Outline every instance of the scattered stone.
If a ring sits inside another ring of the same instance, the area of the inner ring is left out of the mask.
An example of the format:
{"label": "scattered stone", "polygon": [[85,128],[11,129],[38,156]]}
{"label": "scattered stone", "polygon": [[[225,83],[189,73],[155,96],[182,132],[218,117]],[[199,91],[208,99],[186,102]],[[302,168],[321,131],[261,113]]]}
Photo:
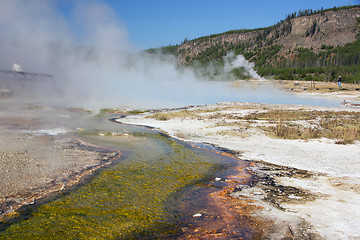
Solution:
{"label": "scattered stone", "polygon": [[290,194],[288,197],[288,198],[293,199],[301,199],[304,197],[293,195],[295,194]]}
{"label": "scattered stone", "polygon": [[245,185],[236,185],[235,188],[235,190],[239,190],[240,192],[244,187],[245,189]]}

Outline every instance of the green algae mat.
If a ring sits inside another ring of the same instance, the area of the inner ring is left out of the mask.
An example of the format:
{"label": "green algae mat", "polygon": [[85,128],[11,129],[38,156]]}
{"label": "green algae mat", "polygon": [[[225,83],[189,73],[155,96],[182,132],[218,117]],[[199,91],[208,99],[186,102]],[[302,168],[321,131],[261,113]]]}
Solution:
{"label": "green algae mat", "polygon": [[101,170],[87,181],[68,193],[64,194],[33,208],[28,215],[24,216],[7,226],[4,231],[0,232],[0,239],[127,239],[150,238],[165,238],[178,236],[180,227],[178,220],[179,207],[185,189],[200,184],[206,179],[212,177],[213,171],[222,167],[218,160],[180,142],[157,133],[136,133],[129,137],[99,136],[100,131],[86,131],[80,134],[85,140],[105,144],[128,152],[127,156],[123,156],[120,162]]}

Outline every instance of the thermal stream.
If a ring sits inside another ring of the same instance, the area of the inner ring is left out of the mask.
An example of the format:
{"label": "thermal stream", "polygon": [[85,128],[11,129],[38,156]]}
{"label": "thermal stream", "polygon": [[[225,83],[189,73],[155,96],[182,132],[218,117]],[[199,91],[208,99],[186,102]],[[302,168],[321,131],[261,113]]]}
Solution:
{"label": "thermal stream", "polygon": [[[205,215],[211,210],[217,216],[222,214],[216,212],[216,208],[211,209],[211,204],[205,204],[210,193],[219,188],[218,183],[213,179],[217,177],[224,178],[237,167],[248,165],[238,161],[233,158],[192,147],[188,144],[172,139],[164,135],[145,128],[120,125],[101,118],[91,117],[84,120],[84,127],[95,126],[97,128],[88,129],[80,133],[79,137],[86,141],[121,151],[123,155],[120,161],[102,170],[73,190],[69,192],[25,208],[21,217],[11,224],[2,226],[5,230],[0,233],[0,238],[30,239],[34,238],[87,239],[91,237],[98,239],[153,237],[177,237],[185,234],[180,230],[185,227],[201,227],[198,222],[193,222],[193,215],[200,212]],[[250,227],[245,227],[233,233],[233,237],[246,236],[251,235],[253,231]],[[129,133],[126,137],[108,135],[113,131]],[[251,181],[251,175],[242,177],[244,181]],[[216,217],[207,221],[219,221]],[[216,226],[223,227],[220,220]]]}

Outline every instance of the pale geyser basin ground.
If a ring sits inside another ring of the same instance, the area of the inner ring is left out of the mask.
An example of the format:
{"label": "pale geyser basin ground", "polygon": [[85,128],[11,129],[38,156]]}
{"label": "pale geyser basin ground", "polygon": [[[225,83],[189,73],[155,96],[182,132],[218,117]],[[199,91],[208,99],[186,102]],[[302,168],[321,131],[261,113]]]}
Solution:
{"label": "pale geyser basin ground", "polygon": [[[255,213],[263,218],[273,220],[280,225],[289,227],[296,237],[297,232],[305,231],[314,235],[316,239],[360,239],[360,233],[360,193],[360,141],[345,145],[335,144],[335,140],[327,139],[295,140],[277,139],[266,136],[254,128],[247,129],[247,134],[243,136],[232,136],[224,133],[229,127],[216,125],[223,119],[209,118],[204,119],[188,118],[173,118],[165,121],[161,121],[146,117],[151,113],[133,115],[117,120],[123,123],[145,125],[151,126],[162,130],[170,135],[187,141],[204,142],[235,151],[240,159],[251,160],[260,163],[269,163],[304,170],[310,173],[310,177],[302,177],[279,174],[273,174],[274,179],[278,185],[298,188],[314,197],[310,200],[303,196],[298,196],[291,194],[287,196],[288,201],[279,201],[277,207],[264,200],[269,193],[257,186],[239,192],[236,197],[240,198],[250,196],[257,200],[257,204],[264,207],[262,211]],[[254,107],[273,109],[303,109],[323,111],[360,111],[360,109],[290,105],[283,104],[279,105],[246,103],[221,103],[213,105],[190,107],[186,110],[205,109],[215,108],[228,114],[243,116],[252,112]],[[279,228],[274,239],[280,239],[282,230],[286,236],[284,228]],[[261,172],[260,168],[254,166],[252,170]],[[178,110],[163,110],[166,112]]]}
{"label": "pale geyser basin ground", "polygon": [[[306,141],[273,139],[260,134],[252,129],[249,129],[250,135],[245,138],[217,134],[218,130],[227,130],[213,128],[216,118],[205,122],[197,119],[177,119],[166,121],[158,121],[142,116],[137,116],[120,120],[130,123],[155,126],[167,132],[171,135],[187,140],[212,143],[216,145],[239,151],[238,158],[253,160],[260,165],[273,162],[282,166],[291,166],[310,171],[311,177],[305,178],[272,174],[278,185],[297,187],[307,191],[317,198],[306,201],[305,197],[294,194],[288,194],[287,199],[292,201],[278,202],[279,208],[263,200],[267,193],[265,188],[257,186],[243,190],[232,195],[239,198],[246,197],[257,200],[256,204],[263,206],[264,210],[257,213],[260,217],[274,221],[276,227],[272,231],[271,239],[282,239],[288,235],[290,226],[297,239],[301,230],[316,235],[311,239],[355,239],[359,237],[359,206],[358,202],[359,196],[358,175],[359,144],[347,145],[336,145],[334,140],[323,139]],[[281,91],[265,91],[260,94],[256,94],[251,91],[247,94],[240,94],[236,87],[233,94],[228,99],[213,93],[219,93],[218,89],[208,94],[210,100],[199,101],[187,100],[191,103],[208,104],[219,100],[230,101],[243,101],[276,103],[282,102],[296,104],[315,104],[313,99],[309,100],[301,95],[296,97],[292,94],[285,94]],[[43,134],[52,137],[67,135],[68,128],[59,128],[59,118],[66,123],[69,115],[57,111],[46,116],[56,116],[55,125],[51,124],[53,121],[37,127],[24,130],[21,134],[43,138]],[[353,96],[346,98],[337,94],[337,98],[329,101],[320,97],[316,98],[324,106],[339,106],[343,99],[356,100]],[[257,104],[227,103],[198,107],[202,108],[223,107],[241,105],[248,105],[253,106]],[[266,105],[260,104],[261,107],[276,107],[286,109],[306,108],[305,106],[289,105]],[[7,117],[14,106],[5,104],[13,101],[7,98],[2,109],[3,116]],[[36,104],[24,104],[21,111],[36,111]],[[227,109],[230,114],[245,114],[252,111],[245,108],[239,112]],[[259,87],[255,85],[249,88],[240,87],[244,90],[264,90],[269,87]],[[345,108],[309,107],[315,109],[346,110]],[[169,103],[171,107],[176,106],[186,106],[184,102],[179,102],[175,104]],[[253,166],[251,170],[262,172],[261,167]],[[90,155],[88,159],[91,163],[97,156]],[[4,135],[4,141],[9,145],[11,141]],[[275,102],[273,96],[279,96],[282,99],[275,98]],[[99,105],[109,106],[107,102]],[[85,106],[78,101],[81,108]],[[90,163],[84,161],[85,167]],[[201,96],[193,94],[193,96],[202,98]],[[56,110],[56,108],[50,108],[47,110]],[[264,95],[268,97],[264,101]],[[21,124],[17,126],[28,126]],[[81,159],[85,159],[82,155]]]}

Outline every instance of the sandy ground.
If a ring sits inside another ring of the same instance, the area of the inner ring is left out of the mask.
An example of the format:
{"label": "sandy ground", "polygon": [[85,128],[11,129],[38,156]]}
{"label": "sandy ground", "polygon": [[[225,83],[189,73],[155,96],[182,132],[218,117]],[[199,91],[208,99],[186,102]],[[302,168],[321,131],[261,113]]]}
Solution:
{"label": "sandy ground", "polygon": [[68,188],[76,184],[82,179],[91,174],[95,170],[107,163],[106,160],[111,158],[111,155],[101,154],[95,150],[84,147],[69,133],[73,130],[67,122],[71,117],[71,112],[67,110],[45,107],[36,107],[35,105],[17,104],[9,100],[1,100],[0,105],[0,219],[9,215],[16,214],[15,210],[24,205],[31,204],[36,200],[44,197],[49,194],[55,193]]}
{"label": "sandy ground", "polygon": [[[360,239],[360,145],[360,141],[346,145],[335,144],[335,140],[327,139],[301,140],[291,140],[277,139],[266,136],[255,128],[247,128],[243,134],[233,135],[227,133],[235,129],[229,125],[219,124],[225,120],[207,116],[204,112],[202,118],[184,117],[161,121],[145,117],[152,113],[147,113],[139,115],[133,115],[117,121],[130,124],[148,125],[162,130],[170,135],[186,141],[204,142],[235,151],[238,158],[253,161],[252,167],[248,169],[257,175],[259,180],[257,184],[250,188],[239,185],[236,190],[230,196],[242,199],[254,198],[257,204],[264,209],[253,214],[257,216],[274,222],[275,224],[272,229],[268,229],[266,236],[271,239],[282,239],[288,237],[295,239]],[[271,105],[240,103],[220,103],[215,105],[191,107],[186,109],[190,111],[195,110],[213,111],[211,109],[231,115],[243,116],[259,109],[298,109],[341,111],[360,111],[360,109],[348,108],[333,108],[287,105]],[[165,113],[177,110],[164,110]]]}

